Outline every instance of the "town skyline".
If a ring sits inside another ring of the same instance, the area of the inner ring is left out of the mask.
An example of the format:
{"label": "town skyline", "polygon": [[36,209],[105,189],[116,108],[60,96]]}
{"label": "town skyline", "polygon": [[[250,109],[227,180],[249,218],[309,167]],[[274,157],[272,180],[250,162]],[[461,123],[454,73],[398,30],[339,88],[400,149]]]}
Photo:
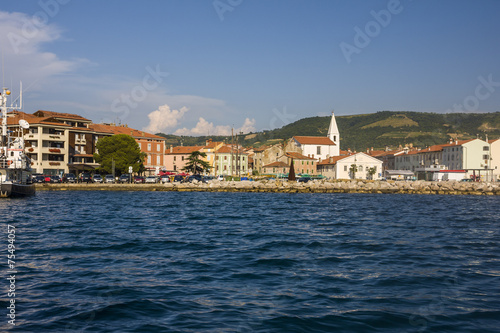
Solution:
{"label": "town skyline", "polygon": [[383,110],[410,110],[420,112],[492,112],[500,110],[500,73],[496,61],[500,53],[495,34],[500,24],[496,18],[500,8],[497,1],[485,1],[480,4],[467,1],[422,1],[322,2],[280,1],[264,2],[230,1],[166,2],[153,1],[140,4],[112,1],[106,3],[47,0],[38,2],[4,3],[0,14],[3,84],[9,86],[15,95],[19,81],[23,81],[25,112],[32,113],[39,109],[78,114],[98,122],[121,122],[142,130],[183,135],[229,135],[231,130],[247,132],[278,128],[309,116],[328,116],[333,107],[337,116],[372,113]]}

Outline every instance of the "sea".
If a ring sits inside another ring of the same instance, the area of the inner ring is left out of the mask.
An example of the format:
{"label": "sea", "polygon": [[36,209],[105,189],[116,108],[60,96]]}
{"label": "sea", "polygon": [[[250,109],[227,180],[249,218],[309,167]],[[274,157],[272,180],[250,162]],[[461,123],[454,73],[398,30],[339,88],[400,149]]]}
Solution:
{"label": "sea", "polygon": [[29,199],[0,199],[2,264],[0,332],[342,332],[500,332],[500,198],[491,196],[392,195],[385,194],[300,194],[254,193],[65,191],[61,192],[39,192]]}

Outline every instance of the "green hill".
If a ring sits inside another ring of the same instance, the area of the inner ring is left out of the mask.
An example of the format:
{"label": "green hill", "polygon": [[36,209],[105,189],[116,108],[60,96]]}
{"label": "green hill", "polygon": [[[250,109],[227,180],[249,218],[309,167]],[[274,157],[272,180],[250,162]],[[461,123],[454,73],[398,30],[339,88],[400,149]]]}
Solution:
{"label": "green hill", "polygon": [[[451,138],[465,139],[474,138],[478,135],[483,139],[487,133],[490,140],[500,138],[500,112],[490,113],[453,113],[447,114],[401,111],[382,111],[377,113],[336,117],[341,139],[341,149],[345,150],[349,148],[359,151],[372,147],[376,148],[393,147],[409,144],[420,147],[444,143]],[[312,117],[302,119],[278,129],[243,135],[239,137],[239,142],[245,146],[258,146],[288,139],[295,135],[302,136],[326,136],[331,118],[327,117]],[[187,145],[203,144],[208,137],[197,137],[179,136],[159,134],[167,138],[167,145]],[[209,137],[216,141],[222,141],[231,142],[231,137]]]}

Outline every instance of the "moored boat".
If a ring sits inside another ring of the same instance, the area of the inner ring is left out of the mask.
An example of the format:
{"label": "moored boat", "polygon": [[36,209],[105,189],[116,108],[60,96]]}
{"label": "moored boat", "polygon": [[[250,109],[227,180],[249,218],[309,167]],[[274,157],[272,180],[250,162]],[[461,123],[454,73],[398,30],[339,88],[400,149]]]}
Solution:
{"label": "moored boat", "polygon": [[29,128],[29,124],[24,120],[20,120],[19,125],[20,129],[18,137],[11,137],[10,132],[7,131],[7,114],[9,109],[14,109],[14,107],[7,107],[7,98],[10,94],[9,89],[3,88],[3,92],[0,95],[0,111],[2,114],[2,121],[0,143],[0,197],[16,197],[32,195],[35,193],[35,186],[31,180],[31,161],[24,152],[24,146],[23,131]]}

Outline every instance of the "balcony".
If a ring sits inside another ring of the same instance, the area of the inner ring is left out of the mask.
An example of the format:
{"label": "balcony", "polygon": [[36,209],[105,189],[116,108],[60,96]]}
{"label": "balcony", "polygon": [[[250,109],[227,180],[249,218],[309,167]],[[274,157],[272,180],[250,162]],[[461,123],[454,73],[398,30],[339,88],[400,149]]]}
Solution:
{"label": "balcony", "polygon": [[[67,150],[63,148],[47,147],[42,147],[41,152],[41,153],[46,154],[67,154]],[[36,153],[37,152],[37,148],[34,148],[34,152]]]}
{"label": "balcony", "polygon": [[41,136],[42,140],[51,141],[65,141],[66,138],[65,138],[64,134],[51,134],[43,133]]}

